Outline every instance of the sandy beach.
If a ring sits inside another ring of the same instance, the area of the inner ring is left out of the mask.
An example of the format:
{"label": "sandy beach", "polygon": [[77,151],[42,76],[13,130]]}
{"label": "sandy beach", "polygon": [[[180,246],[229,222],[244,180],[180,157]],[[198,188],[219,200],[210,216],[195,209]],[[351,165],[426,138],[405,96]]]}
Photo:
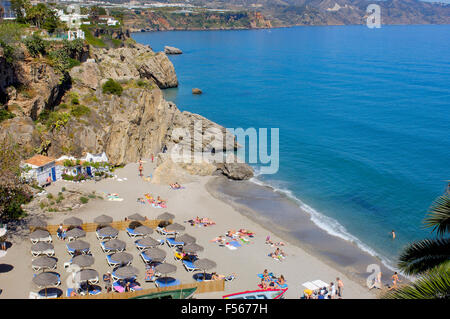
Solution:
{"label": "sandy beach", "polygon": [[[174,221],[187,227],[184,232],[195,237],[198,244],[204,247],[204,251],[199,253],[199,258],[207,258],[216,262],[217,266],[213,271],[223,275],[236,274],[237,278],[230,282],[225,282],[225,292],[196,294],[194,298],[222,298],[224,294],[256,289],[259,282],[257,275],[266,269],[278,276],[282,274],[286,279],[289,288],[284,298],[297,299],[303,295],[303,282],[319,279],[327,283],[334,282],[337,276],[344,281],[344,298],[376,298],[375,294],[362,285],[300,247],[284,240],[286,245],[281,247],[288,256],[282,261],[274,260],[267,255],[276,249],[265,243],[266,236],[270,235],[273,242],[282,241],[275,234],[245,216],[231,206],[211,195],[206,188],[206,184],[216,177],[195,177],[197,181],[183,185],[185,189],[173,190],[167,185],[157,185],[143,180],[138,174],[138,163],[132,163],[114,171],[118,178],[102,180],[98,182],[90,181],[83,183],[60,181],[54,183],[46,189],[48,193],[57,194],[63,186],[67,189],[81,189],[85,191],[94,191],[99,195],[116,192],[124,201],[110,201],[105,198],[92,200],[82,208],[69,212],[58,212],[46,213],[48,224],[58,224],[70,216],[76,216],[86,222],[93,222],[94,218],[104,213],[118,220],[123,220],[127,216],[137,212],[151,219],[166,211],[176,216]],[[32,257],[30,253],[31,243],[25,233],[21,235],[10,233],[8,239],[12,244],[5,257],[0,260],[0,287],[3,291],[0,298],[28,298],[30,291],[36,292],[39,290],[32,282],[34,272],[31,267]],[[231,251],[210,240],[232,229],[237,230],[242,228],[247,229],[255,233],[250,243]],[[118,238],[126,242],[128,252],[134,256],[132,265],[138,268],[140,272],[138,279],[143,288],[153,288],[155,284],[143,282],[145,268],[132,239],[122,230]],[[100,249],[99,242],[93,233],[88,233],[84,239],[90,243],[92,253],[95,258],[95,264],[91,267],[97,270],[101,276],[110,269],[106,262],[106,254]],[[60,288],[65,295],[66,286],[65,282],[69,275],[62,265],[71,259],[65,249],[65,242],[53,237],[55,248],[55,255],[58,259],[56,271],[61,275],[62,286]],[[167,252],[166,261],[177,266],[177,272],[171,275],[184,283],[194,283],[193,273],[186,271],[180,261],[175,261],[173,257],[173,249],[165,245],[160,247]],[[153,208],[149,203],[141,204],[136,200],[141,197],[146,193],[150,193],[155,197],[160,196],[167,201],[167,208]],[[217,224],[206,227],[192,226],[184,221],[197,217],[207,217]],[[147,160],[144,164],[144,176],[150,175],[156,165]],[[154,232],[151,237],[160,239],[164,237]]]}

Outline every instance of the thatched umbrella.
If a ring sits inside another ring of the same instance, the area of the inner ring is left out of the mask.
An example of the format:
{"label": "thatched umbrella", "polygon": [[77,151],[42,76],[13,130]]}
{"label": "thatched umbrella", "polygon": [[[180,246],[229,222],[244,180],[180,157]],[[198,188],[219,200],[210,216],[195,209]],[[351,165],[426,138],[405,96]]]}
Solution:
{"label": "thatched umbrella", "polygon": [[80,219],[76,217],[70,217],[66,219],[63,222],[64,225],[77,227],[82,225],[83,223],[84,222]]}
{"label": "thatched umbrella", "polygon": [[147,247],[152,247],[159,246],[160,244],[160,242],[150,237],[146,237],[146,238],[141,239],[135,242],[142,246]]}
{"label": "thatched umbrella", "polygon": [[42,272],[35,276],[32,280],[39,288],[45,288],[45,296],[47,296],[47,288],[49,287],[58,285],[60,281],[60,277],[56,273],[50,272]]}
{"label": "thatched umbrella", "polygon": [[43,252],[49,250],[54,249],[54,248],[53,244],[48,243],[44,242],[37,242],[36,244],[32,245],[31,250],[33,252]]}
{"label": "thatched umbrella", "polygon": [[82,240],[76,240],[71,242],[70,242],[67,244],[69,248],[76,251],[76,250],[81,251],[85,250],[90,248],[90,244]]}
{"label": "thatched umbrella", "polygon": [[119,231],[113,227],[107,226],[98,230],[99,235],[108,236],[114,237],[118,235]]}
{"label": "thatched umbrella", "polygon": [[214,261],[210,260],[205,258],[206,259],[199,259],[195,261],[194,262],[194,266],[199,269],[204,271],[204,275],[203,279],[206,279],[206,270],[208,270],[216,267],[217,265]]}
{"label": "thatched umbrella", "polygon": [[131,221],[129,224],[128,228],[132,229],[136,229],[137,227],[142,226],[142,225],[143,224],[138,221]]}
{"label": "thatched umbrella", "polygon": [[94,264],[94,257],[89,255],[77,255],[79,256],[75,256],[72,260],[72,263],[81,267],[88,267]]}
{"label": "thatched umbrella", "polygon": [[167,231],[180,231],[185,230],[185,227],[184,226],[177,223],[174,223],[169,225],[166,228]]}
{"label": "thatched umbrella", "polygon": [[141,226],[137,227],[133,230],[137,233],[146,236],[153,233],[153,229],[149,227],[143,225]]}
{"label": "thatched umbrella", "polygon": [[112,251],[120,251],[125,249],[126,245],[127,244],[123,241],[118,239],[113,239],[108,241],[107,241],[103,244],[106,249]]}
{"label": "thatched umbrella", "polygon": [[47,222],[43,220],[42,219],[37,217],[34,217],[29,220],[28,225],[32,227],[39,227],[46,228],[47,226]]}
{"label": "thatched umbrella", "polygon": [[83,230],[78,228],[74,228],[66,232],[66,237],[69,238],[77,238],[84,237],[86,236],[86,232]]}
{"label": "thatched umbrella", "polygon": [[128,219],[134,221],[132,220],[137,221],[144,221],[146,220],[145,217],[137,213],[133,214],[129,216],[127,216]]}
{"label": "thatched umbrella", "polygon": [[114,272],[114,274],[118,277],[122,279],[125,279],[132,278],[138,275],[139,274],[139,270],[136,268],[132,266],[125,266],[117,268]]}
{"label": "thatched umbrella", "polygon": [[167,277],[166,275],[170,273],[176,272],[177,268],[176,266],[168,263],[162,263],[155,267],[155,271],[157,272],[165,275],[166,281],[167,283]]}
{"label": "thatched umbrella", "polygon": [[108,225],[113,222],[113,218],[107,215],[103,214],[94,219],[94,222],[101,225]]}
{"label": "thatched umbrella", "polygon": [[184,245],[191,244],[196,242],[196,239],[194,237],[187,234],[184,234],[184,235],[177,237],[177,241],[185,243],[184,244]]}
{"label": "thatched umbrella", "polygon": [[144,253],[146,256],[152,260],[152,262],[161,262],[165,259],[167,254],[166,253],[164,250],[157,248],[150,248],[146,250],[145,249]]}
{"label": "thatched umbrella", "polygon": [[119,252],[112,254],[110,258],[112,259],[111,260],[121,264],[127,264],[133,260],[133,256],[131,254],[124,252]]}
{"label": "thatched umbrella", "polygon": [[186,245],[182,248],[184,252],[190,254],[194,254],[200,251],[203,251],[204,249],[203,247],[198,245],[199,244],[192,243],[187,245]]}
{"label": "thatched umbrella", "polygon": [[38,229],[36,230],[30,234],[30,238],[33,239],[39,239],[48,237],[51,234],[48,231],[40,229]]}
{"label": "thatched umbrella", "polygon": [[99,275],[99,274],[96,270],[92,269],[83,269],[76,274],[76,278],[82,282],[91,281],[89,280],[97,279]]}
{"label": "thatched umbrella", "polygon": [[38,267],[42,269],[53,269],[55,266],[57,262],[58,261],[54,258],[53,258],[46,256],[42,256],[37,258],[32,261],[32,266]]}
{"label": "thatched umbrella", "polygon": [[175,217],[176,216],[167,212],[164,213],[159,215],[156,219],[158,220],[169,221],[174,219]]}

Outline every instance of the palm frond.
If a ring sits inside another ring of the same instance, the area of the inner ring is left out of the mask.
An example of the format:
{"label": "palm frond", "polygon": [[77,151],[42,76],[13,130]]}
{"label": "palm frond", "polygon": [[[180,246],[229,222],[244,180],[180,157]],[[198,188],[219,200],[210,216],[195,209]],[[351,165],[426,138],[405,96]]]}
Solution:
{"label": "palm frond", "polygon": [[432,231],[436,231],[439,236],[442,236],[450,231],[450,198],[449,194],[444,194],[436,199],[430,208],[428,213],[424,221],[425,228],[433,228]]}
{"label": "palm frond", "polygon": [[448,262],[443,265],[434,268],[423,275],[413,283],[404,286],[388,292],[383,295],[382,298],[389,299],[439,299],[443,298],[447,299],[450,298],[450,271],[449,271]]}
{"label": "palm frond", "polygon": [[438,239],[426,239],[415,242],[406,247],[400,255],[398,265],[401,270],[408,275],[419,274],[431,269],[448,260],[450,260],[450,238],[440,238]]}

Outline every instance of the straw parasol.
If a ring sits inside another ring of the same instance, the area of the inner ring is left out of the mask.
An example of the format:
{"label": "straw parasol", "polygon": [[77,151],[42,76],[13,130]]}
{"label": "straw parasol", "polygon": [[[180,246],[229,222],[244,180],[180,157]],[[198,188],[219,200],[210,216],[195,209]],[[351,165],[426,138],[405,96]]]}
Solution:
{"label": "straw parasol", "polygon": [[92,269],[83,269],[76,274],[76,278],[80,280],[82,282],[93,280],[98,278],[99,274],[96,270]]}
{"label": "straw parasol", "polygon": [[132,261],[133,260],[133,256],[131,254],[124,252],[118,252],[113,254],[110,256],[111,260],[112,260],[121,264],[126,264]]}
{"label": "straw parasol", "polygon": [[174,223],[169,225],[166,228],[167,231],[180,231],[185,230],[185,227],[184,226],[177,223]]}
{"label": "straw parasol", "polygon": [[160,242],[150,237],[146,237],[146,238],[141,239],[135,242],[142,246],[147,247],[154,247],[160,245]]}
{"label": "straw parasol", "polygon": [[126,217],[130,220],[139,221],[144,221],[146,220],[145,217],[137,213],[136,213],[134,214],[133,214],[129,216]]}
{"label": "straw parasol", "polygon": [[158,217],[157,215],[157,220],[169,221],[174,219],[175,217],[176,216],[167,212],[166,212],[162,214],[161,213]]}
{"label": "straw parasol", "polygon": [[216,267],[217,265],[214,261],[210,260],[205,258],[206,259],[199,259],[195,261],[194,262],[194,266],[199,269],[204,271],[204,280],[206,277],[206,270],[208,270]]}
{"label": "straw parasol", "polygon": [[70,249],[74,250],[78,250],[80,251],[85,250],[90,248],[90,244],[89,243],[82,240],[77,240],[70,242],[67,244]]}
{"label": "straw parasol", "polygon": [[83,230],[78,228],[74,228],[66,232],[66,237],[69,238],[77,238],[84,237],[86,236],[86,232]]}
{"label": "straw parasol", "polygon": [[40,229],[38,229],[36,230],[30,234],[30,238],[33,239],[39,239],[48,237],[51,234],[48,231]]}
{"label": "straw parasol", "polygon": [[57,260],[54,258],[53,258],[46,256],[42,256],[37,258],[32,261],[32,266],[38,267],[42,269],[52,269],[56,266]]}
{"label": "straw parasol", "polygon": [[203,247],[198,245],[199,244],[192,243],[184,246],[183,245],[183,250],[184,252],[189,254],[190,253],[196,253],[200,251],[203,251],[204,249]]}
{"label": "straw parasol", "polygon": [[45,288],[45,296],[47,296],[47,289],[48,287],[57,286],[60,282],[60,278],[58,274],[57,273],[49,272],[42,272],[37,275],[32,279],[33,283],[37,285],[40,288]]}
{"label": "straw parasol", "polygon": [[111,236],[113,237],[118,235],[119,231],[113,227],[107,226],[98,230],[98,233],[104,236]]}
{"label": "straw parasol", "polygon": [[72,260],[72,263],[81,267],[88,267],[94,264],[94,257],[89,255],[77,255],[79,256],[75,256]]}
{"label": "straw parasol", "polygon": [[139,270],[136,268],[132,266],[124,266],[116,269],[114,273],[117,277],[119,277],[123,279],[126,279],[134,277],[138,275],[139,274]]}
{"label": "straw parasol", "polygon": [[166,283],[167,281],[167,274],[171,273],[176,272],[177,268],[176,266],[168,263],[162,263],[155,267],[155,271],[157,272],[165,275]]}
{"label": "straw parasol", "polygon": [[145,249],[144,253],[146,256],[152,260],[152,262],[161,262],[165,259],[167,254],[166,253],[164,250],[157,248],[150,248],[146,250]]}
{"label": "straw parasol", "polygon": [[124,250],[126,246],[126,244],[124,241],[117,239],[114,239],[104,242],[104,247],[108,250],[115,251]]}
{"label": "straw parasol", "polygon": [[76,217],[69,217],[63,221],[63,224],[69,226],[76,226],[74,227],[81,226],[83,223],[84,222],[80,219]]}
{"label": "straw parasol", "polygon": [[107,225],[113,222],[113,218],[107,215],[103,214],[94,219],[94,222],[101,225]]}
{"label": "straw parasol", "polygon": [[42,219],[37,217],[32,217],[34,218],[31,218],[29,222],[28,221],[29,226],[34,227],[40,227],[44,228],[47,227],[47,222],[43,220]]}
{"label": "straw parasol", "polygon": [[53,244],[48,243],[44,242],[39,242],[33,245],[32,244],[31,251],[34,252],[41,252],[49,250],[54,249],[54,248]]}
{"label": "straw parasol", "polygon": [[182,242],[186,245],[187,244],[191,244],[196,242],[196,239],[194,237],[187,234],[184,234],[184,235],[177,237],[177,241]]}
{"label": "straw parasol", "polygon": [[138,227],[137,227],[133,230],[137,233],[145,236],[153,233],[153,229],[149,227],[143,225]]}

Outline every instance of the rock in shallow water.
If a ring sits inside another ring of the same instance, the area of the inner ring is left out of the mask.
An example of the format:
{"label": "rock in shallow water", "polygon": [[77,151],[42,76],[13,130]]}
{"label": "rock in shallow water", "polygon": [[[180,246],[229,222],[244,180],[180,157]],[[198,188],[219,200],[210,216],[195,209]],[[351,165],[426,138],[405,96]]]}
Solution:
{"label": "rock in shallow water", "polygon": [[193,88],[192,90],[192,94],[202,94],[202,90],[201,90],[198,88]]}
{"label": "rock in shallow water", "polygon": [[167,54],[182,54],[182,51],[179,49],[175,47],[167,46],[165,46],[164,49],[164,53]]}

